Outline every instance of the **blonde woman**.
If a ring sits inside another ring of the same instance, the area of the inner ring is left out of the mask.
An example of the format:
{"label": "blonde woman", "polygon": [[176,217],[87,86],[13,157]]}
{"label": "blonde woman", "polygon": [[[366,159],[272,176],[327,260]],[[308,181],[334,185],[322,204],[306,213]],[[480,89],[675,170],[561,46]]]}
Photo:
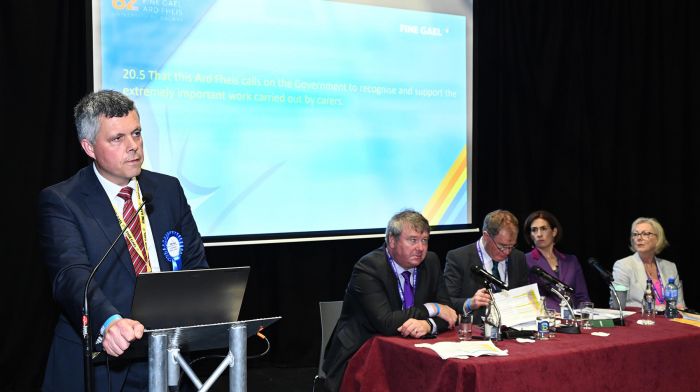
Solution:
{"label": "blonde woman", "polygon": [[684,310],[686,306],[684,301],[683,288],[675,263],[668,261],[657,256],[669,244],[665,236],[663,228],[655,218],[639,217],[632,223],[630,235],[630,249],[635,253],[625,258],[616,261],[613,268],[614,283],[623,285],[629,288],[626,301],[626,307],[640,307],[646,285],[647,279],[651,277],[657,310],[661,310],[665,308],[664,287],[670,277],[675,278],[675,282],[678,287],[678,294],[677,307]]}

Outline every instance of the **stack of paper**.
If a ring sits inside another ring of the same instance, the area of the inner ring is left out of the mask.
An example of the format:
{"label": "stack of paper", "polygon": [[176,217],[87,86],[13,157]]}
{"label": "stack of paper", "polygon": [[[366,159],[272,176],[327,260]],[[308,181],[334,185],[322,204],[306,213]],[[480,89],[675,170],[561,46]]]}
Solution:
{"label": "stack of paper", "polygon": [[695,321],[700,322],[700,316],[699,314],[683,311],[679,311],[679,312],[682,316],[683,319],[691,320]]}
{"label": "stack of paper", "polygon": [[499,349],[490,341],[461,341],[459,342],[440,342],[433,344],[426,343],[416,344],[415,347],[427,348],[431,349],[437,353],[442,359],[455,358],[459,358],[466,359],[470,357],[476,357],[484,355],[501,356],[507,356],[509,351]]}
{"label": "stack of paper", "polygon": [[537,285],[533,284],[499,292],[494,294],[494,301],[498,307],[502,319],[500,324],[515,328],[522,324],[534,324],[538,314],[540,313],[540,296]]}
{"label": "stack of paper", "polygon": [[[620,315],[620,311],[617,309],[595,308],[594,307],[594,311],[592,319],[594,320],[617,319],[619,319]],[[627,317],[635,313],[634,311],[627,311],[623,310],[623,317]],[[574,310],[575,314],[580,314],[580,310]]]}

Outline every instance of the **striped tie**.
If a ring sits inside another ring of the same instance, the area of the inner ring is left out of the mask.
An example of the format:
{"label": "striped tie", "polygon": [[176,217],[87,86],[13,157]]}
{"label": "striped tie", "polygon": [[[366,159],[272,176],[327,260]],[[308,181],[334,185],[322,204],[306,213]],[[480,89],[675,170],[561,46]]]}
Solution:
{"label": "striped tie", "polygon": [[[145,249],[140,220],[137,216],[134,220],[136,213],[131,197],[133,189],[127,186],[121,189],[117,195],[125,201],[123,212],[123,219],[126,225],[130,222],[129,226],[129,230],[133,235],[136,240],[136,244],[140,248],[141,254],[145,254]],[[128,248],[136,275],[137,275],[147,270],[146,261],[141,257],[127,237],[126,239]]]}

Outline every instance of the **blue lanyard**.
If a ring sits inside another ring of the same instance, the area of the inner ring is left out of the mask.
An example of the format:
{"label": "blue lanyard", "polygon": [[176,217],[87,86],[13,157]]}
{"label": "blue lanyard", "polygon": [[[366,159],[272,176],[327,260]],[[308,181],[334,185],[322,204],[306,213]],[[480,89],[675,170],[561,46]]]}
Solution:
{"label": "blue lanyard", "polygon": [[[482,263],[482,268],[483,266],[486,270],[485,261],[482,253],[481,244],[481,240],[482,239],[478,240],[476,244],[477,252]],[[505,263],[505,276],[503,280],[503,281],[507,286],[508,282],[508,271],[507,267],[508,265],[509,257],[503,261],[501,262]],[[491,257],[492,264],[496,263]]]}

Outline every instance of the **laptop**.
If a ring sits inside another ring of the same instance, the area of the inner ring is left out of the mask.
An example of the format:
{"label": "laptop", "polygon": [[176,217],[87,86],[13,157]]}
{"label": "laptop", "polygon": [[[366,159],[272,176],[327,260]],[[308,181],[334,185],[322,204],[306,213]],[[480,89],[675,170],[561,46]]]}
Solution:
{"label": "laptop", "polygon": [[147,332],[152,330],[212,324],[237,321],[245,291],[250,267],[217,268],[147,273],[137,275],[131,318],[142,323]]}
{"label": "laptop", "polygon": [[[232,322],[237,322],[247,282],[250,267],[217,268],[149,273],[137,275],[131,318],[140,321],[145,327],[144,338],[132,342],[129,349],[116,360],[148,357],[148,334],[165,334],[185,352],[214,349],[227,346],[229,339],[229,330]],[[253,335],[281,318],[278,316],[241,321],[246,327],[248,337]],[[108,357],[100,348],[93,355],[93,363],[103,363]]]}

